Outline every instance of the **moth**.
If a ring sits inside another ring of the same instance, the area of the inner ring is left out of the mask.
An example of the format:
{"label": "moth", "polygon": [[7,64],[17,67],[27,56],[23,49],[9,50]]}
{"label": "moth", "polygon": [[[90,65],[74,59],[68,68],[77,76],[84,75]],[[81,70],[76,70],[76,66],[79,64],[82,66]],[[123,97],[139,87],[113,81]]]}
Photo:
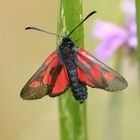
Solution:
{"label": "moth", "polygon": [[[97,11],[93,11],[84,18],[69,34],[65,36],[61,36],[61,42],[58,48],[49,56],[48,57],[37,71],[30,79],[23,88],[20,94],[21,97],[26,100],[30,100],[39,99],[45,96],[45,95],[49,95],[51,97],[55,97],[62,94],[70,87],[71,87],[72,92],[75,99],[81,103],[83,103],[87,98],[88,92],[87,94],[87,89],[86,85],[87,85],[93,88],[98,88],[113,92],[116,91],[125,89],[128,85],[127,81],[118,73],[100,61],[92,55],[85,50],[81,48],[78,48],[75,44],[75,42],[79,40],[73,41],[71,40],[70,35],[87,19]],[[46,33],[58,36],[60,36],[54,33],[53,33],[34,27],[30,26],[30,27],[25,28],[26,30],[31,29],[46,32]]]}

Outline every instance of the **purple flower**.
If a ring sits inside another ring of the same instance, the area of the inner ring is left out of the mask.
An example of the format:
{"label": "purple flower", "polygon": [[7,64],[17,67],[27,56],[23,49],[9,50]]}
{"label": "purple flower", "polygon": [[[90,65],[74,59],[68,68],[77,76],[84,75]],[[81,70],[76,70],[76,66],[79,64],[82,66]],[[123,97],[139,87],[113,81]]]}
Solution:
{"label": "purple flower", "polygon": [[95,53],[96,57],[100,58],[101,59],[105,59],[109,57],[119,48],[123,46],[127,48],[129,48],[136,49],[137,45],[137,38],[136,27],[135,12],[135,8],[133,4],[129,0],[129,2],[125,0],[125,1],[123,0],[122,5],[121,3],[122,10],[125,15],[126,18],[124,22],[124,27],[120,27],[117,25],[113,23],[106,22],[99,20],[96,21],[94,25],[93,32],[94,37],[102,41],[102,43],[98,45],[95,49]]}

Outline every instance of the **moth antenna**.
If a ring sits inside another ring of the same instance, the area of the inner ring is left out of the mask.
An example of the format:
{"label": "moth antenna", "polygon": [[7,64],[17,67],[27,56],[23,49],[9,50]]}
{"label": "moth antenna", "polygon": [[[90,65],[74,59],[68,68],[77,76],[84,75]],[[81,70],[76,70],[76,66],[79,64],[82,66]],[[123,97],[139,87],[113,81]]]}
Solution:
{"label": "moth antenna", "polygon": [[75,42],[73,43],[77,42],[81,39],[85,37],[85,35],[79,38],[72,42]]}
{"label": "moth antenna", "polygon": [[53,35],[57,36],[58,37],[63,37],[63,36],[50,32],[49,31],[38,28],[37,27],[29,26],[30,27],[26,27],[25,30],[35,30],[47,33]]}
{"label": "moth antenna", "polygon": [[90,13],[78,24],[68,35],[69,37],[80,25],[92,15],[96,13],[96,11],[93,11]]}

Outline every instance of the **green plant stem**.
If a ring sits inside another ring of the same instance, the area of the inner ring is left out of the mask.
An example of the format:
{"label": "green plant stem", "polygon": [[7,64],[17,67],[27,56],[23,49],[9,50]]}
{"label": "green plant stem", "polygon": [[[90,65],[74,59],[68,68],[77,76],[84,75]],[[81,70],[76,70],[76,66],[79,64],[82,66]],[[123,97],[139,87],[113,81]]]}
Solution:
{"label": "green plant stem", "polygon": [[[108,116],[107,114],[108,119],[107,124],[108,122],[107,129],[106,140],[122,140],[122,125],[123,109],[123,99],[122,92],[118,92],[116,93],[112,93],[111,97],[110,95],[109,109]],[[115,59],[114,63],[115,69],[117,72],[121,72],[122,68],[121,63],[122,59],[122,55],[121,48],[116,52]],[[120,10],[120,2],[122,1],[118,0],[118,5],[116,10],[116,14],[117,13],[115,18],[117,24],[121,26],[123,22],[123,16],[121,11]]]}
{"label": "green plant stem", "polygon": [[[105,138],[103,139],[108,140],[121,140],[122,138],[122,93],[120,92],[116,92],[118,93],[112,93],[112,95],[110,97],[110,101],[108,105],[109,107],[109,109],[107,113],[107,127],[104,129],[106,130],[105,133]],[[121,53],[119,49],[116,54],[115,61],[115,70],[119,72],[120,70],[121,72]]]}
{"label": "green plant stem", "polygon": [[138,42],[137,55],[138,60],[139,64],[139,81],[140,79],[140,0],[136,0],[135,5],[136,3],[136,15],[137,29],[137,38]]}
{"label": "green plant stem", "polygon": [[[115,125],[115,129],[114,129],[116,136],[115,135],[114,139],[115,140],[116,137],[116,140],[120,139],[119,140],[123,139],[122,138],[122,117],[123,113],[122,115],[123,109],[123,99],[122,92],[120,91],[112,95],[111,100],[112,100],[111,102],[111,106],[112,118],[114,121]],[[115,67],[116,71],[120,72],[122,71],[121,67],[122,69],[121,63],[122,59],[121,52],[122,54],[121,49],[119,49],[116,54],[115,63]]]}
{"label": "green plant stem", "polygon": [[[73,94],[69,88],[65,93],[59,97],[59,105],[60,125],[60,130],[61,140],[87,140],[87,135],[86,116],[86,105],[85,103],[81,104],[74,99]],[[82,6],[82,0],[60,0],[60,10],[58,22],[58,33],[64,35],[68,34],[73,28],[79,24],[82,19],[83,16],[82,15],[83,11]],[[84,35],[83,26],[82,24],[71,36],[71,40],[75,40]],[[85,40],[81,39],[77,42],[76,46],[83,47],[84,45],[84,41]],[[60,39],[58,39],[58,44],[60,43]]]}

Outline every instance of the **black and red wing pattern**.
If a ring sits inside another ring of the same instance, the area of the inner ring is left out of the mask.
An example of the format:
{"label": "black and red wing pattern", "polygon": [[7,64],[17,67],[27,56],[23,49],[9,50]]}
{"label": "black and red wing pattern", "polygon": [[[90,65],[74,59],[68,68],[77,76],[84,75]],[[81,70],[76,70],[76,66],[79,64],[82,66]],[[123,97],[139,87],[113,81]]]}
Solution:
{"label": "black and red wing pattern", "polygon": [[99,60],[83,49],[79,47],[76,53],[76,60],[78,76],[79,80],[84,83],[90,86],[91,87],[96,88],[100,88],[109,91],[116,91],[120,90],[125,89],[128,85],[127,81],[119,74],[103,63],[99,61]]}
{"label": "black and red wing pattern", "polygon": [[21,92],[20,96],[24,99],[29,100],[38,99],[46,95],[52,96],[56,96],[61,94],[62,93],[68,88],[69,84],[69,79],[67,74],[66,69],[64,65],[60,63],[60,59],[55,50],[44,62],[40,68],[38,70],[31,78],[24,87]]}

